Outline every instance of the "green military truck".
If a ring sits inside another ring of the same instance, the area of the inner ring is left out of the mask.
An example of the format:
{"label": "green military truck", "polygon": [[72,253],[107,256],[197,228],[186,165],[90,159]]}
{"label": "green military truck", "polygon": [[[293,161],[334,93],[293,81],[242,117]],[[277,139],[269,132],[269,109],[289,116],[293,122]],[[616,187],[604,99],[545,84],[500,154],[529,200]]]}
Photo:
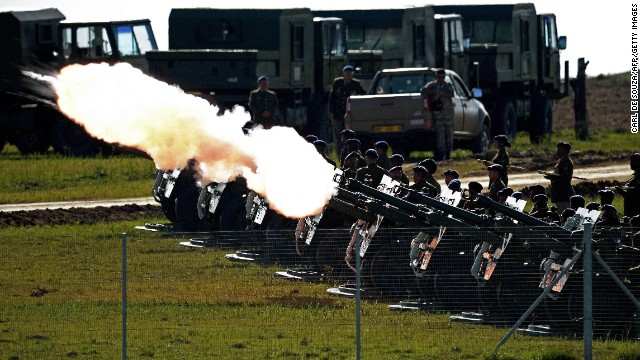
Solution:
{"label": "green military truck", "polygon": [[144,71],[148,69],[144,55],[147,50],[158,49],[149,20],[75,23],[62,22],[66,17],[56,8],[29,11],[12,11],[0,12],[0,82],[0,151],[7,143],[14,144],[24,154],[44,152],[51,148],[60,153],[75,155],[91,155],[110,148],[104,143],[88,135],[83,128],[74,123],[56,109],[53,91],[43,83],[34,81],[21,72],[27,70],[46,75],[54,74],[64,66],[75,63],[118,62],[128,62]]}
{"label": "green military truck", "polygon": [[[378,140],[388,141],[395,153],[407,154],[413,151],[433,150],[433,132],[431,131],[432,111],[429,101],[420,94],[421,87],[436,78],[436,69],[424,67],[425,68],[409,68],[387,69],[378,72],[374,78],[367,95],[351,96],[347,101],[347,112],[345,116],[345,127],[355,131],[365,147],[369,147]],[[489,149],[490,139],[491,118],[482,103],[478,100],[482,95],[479,89],[469,90],[457,73],[446,69],[446,82],[453,83],[454,95],[452,99],[454,110],[454,140],[476,152],[483,152]]]}

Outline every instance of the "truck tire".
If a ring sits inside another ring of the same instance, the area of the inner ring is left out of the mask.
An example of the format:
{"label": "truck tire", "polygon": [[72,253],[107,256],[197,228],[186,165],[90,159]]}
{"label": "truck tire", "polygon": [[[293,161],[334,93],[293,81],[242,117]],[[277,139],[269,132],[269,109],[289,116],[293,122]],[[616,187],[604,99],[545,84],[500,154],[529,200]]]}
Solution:
{"label": "truck tire", "polygon": [[56,120],[53,131],[54,147],[56,152],[67,155],[78,156],[93,156],[99,153],[101,148],[104,143],[92,137],[79,125],[70,120],[61,116]]}
{"label": "truck tire", "polygon": [[23,155],[27,155],[37,153],[44,153],[48,150],[50,146],[49,135],[46,131],[42,130],[35,130],[33,131],[23,132],[16,135],[16,140],[15,138],[16,145],[19,150]]}
{"label": "truck tire", "polygon": [[529,132],[530,140],[532,144],[539,144],[547,138],[551,134],[553,126],[553,111],[550,100],[546,98],[542,98],[537,103],[535,110],[534,122],[532,122]]}
{"label": "truck tire", "polygon": [[[505,135],[511,139],[515,139],[517,128],[517,115],[512,101],[505,101],[501,107],[500,120],[500,125],[499,129],[503,132],[501,133]],[[499,133],[494,135],[500,135]]]}
{"label": "truck tire", "polygon": [[478,135],[472,139],[471,144],[471,149],[473,153],[483,153],[488,151],[491,143],[490,132],[489,128],[485,123],[482,128],[482,129]]}

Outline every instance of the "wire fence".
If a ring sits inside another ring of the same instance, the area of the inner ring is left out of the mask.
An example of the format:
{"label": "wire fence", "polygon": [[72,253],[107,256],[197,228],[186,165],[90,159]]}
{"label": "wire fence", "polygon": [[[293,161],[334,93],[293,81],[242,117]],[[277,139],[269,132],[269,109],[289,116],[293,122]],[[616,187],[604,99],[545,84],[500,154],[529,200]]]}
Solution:
{"label": "wire fence", "polygon": [[[594,255],[590,297],[585,298],[585,251],[582,232],[568,232],[557,226],[396,228],[383,223],[379,228],[309,229],[294,223],[285,229],[252,231],[192,233],[177,232],[169,226],[147,226],[124,234],[33,235],[0,239],[1,266],[0,271],[0,356],[6,358],[140,358],[357,359],[492,358],[498,352],[516,358],[532,358],[541,353],[567,358],[600,358],[635,358],[640,355],[637,299],[640,294],[640,259],[631,234],[623,228],[594,230],[591,243]],[[583,333],[585,320],[592,322],[593,346],[583,346],[591,338]],[[509,340],[498,346],[513,325],[530,311]],[[584,303],[591,303],[592,315],[585,318]],[[601,258],[612,273],[607,272],[597,258]]]}

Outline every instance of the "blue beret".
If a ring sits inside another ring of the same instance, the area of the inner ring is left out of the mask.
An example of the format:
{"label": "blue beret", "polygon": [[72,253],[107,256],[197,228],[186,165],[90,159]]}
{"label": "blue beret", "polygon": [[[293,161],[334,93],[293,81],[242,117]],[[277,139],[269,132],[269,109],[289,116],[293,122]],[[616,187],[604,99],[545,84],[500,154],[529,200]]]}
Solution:
{"label": "blue beret", "polygon": [[351,65],[345,65],[342,70],[343,71],[354,71],[354,67]]}
{"label": "blue beret", "polygon": [[322,140],[315,140],[314,142],[313,140],[313,145],[315,145],[317,147],[326,148],[327,146],[326,142]]}
{"label": "blue beret", "polygon": [[450,169],[448,169],[442,174],[446,176],[447,175],[451,176],[457,179],[458,177],[459,179],[459,174],[456,170]]}
{"label": "blue beret", "polygon": [[433,173],[437,170],[437,164],[434,159],[430,158],[428,158],[423,160],[418,163],[419,165],[424,167],[428,169]]}
{"label": "blue beret", "polygon": [[347,161],[351,159],[352,158],[359,158],[360,156],[357,151],[354,151],[350,153],[345,157],[345,161]]}
{"label": "blue beret", "polygon": [[489,171],[502,171],[503,168],[502,165],[498,164],[494,164],[487,167],[488,172]]}
{"label": "blue beret", "polygon": [[414,167],[413,170],[414,173],[422,173],[426,174],[428,173],[427,169],[424,166],[418,165]]}
{"label": "blue beret", "polygon": [[306,137],[305,135],[305,140],[306,140],[311,143],[312,143],[317,140],[318,140],[317,136],[313,135],[307,135]]}

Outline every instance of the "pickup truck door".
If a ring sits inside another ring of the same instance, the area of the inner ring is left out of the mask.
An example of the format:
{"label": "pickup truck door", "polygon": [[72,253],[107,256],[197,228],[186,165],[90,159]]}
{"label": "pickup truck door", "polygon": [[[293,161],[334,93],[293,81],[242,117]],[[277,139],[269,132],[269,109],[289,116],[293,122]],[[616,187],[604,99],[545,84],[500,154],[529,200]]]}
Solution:
{"label": "pickup truck door", "polygon": [[[454,87],[455,96],[454,107],[459,101],[460,109],[454,108],[456,111],[456,124],[455,131],[470,133],[475,133],[475,129],[477,121],[479,108],[476,101],[472,98],[471,94],[460,78],[452,74],[451,76]],[[460,126],[458,128],[458,112],[460,112],[460,116],[463,118],[460,122]]]}
{"label": "pickup truck door", "polygon": [[454,96],[452,100],[454,112],[454,132],[458,132],[463,131],[464,121],[464,112],[465,106],[464,99],[460,97],[456,84],[451,75],[449,75],[448,80],[453,84],[454,90]]}

